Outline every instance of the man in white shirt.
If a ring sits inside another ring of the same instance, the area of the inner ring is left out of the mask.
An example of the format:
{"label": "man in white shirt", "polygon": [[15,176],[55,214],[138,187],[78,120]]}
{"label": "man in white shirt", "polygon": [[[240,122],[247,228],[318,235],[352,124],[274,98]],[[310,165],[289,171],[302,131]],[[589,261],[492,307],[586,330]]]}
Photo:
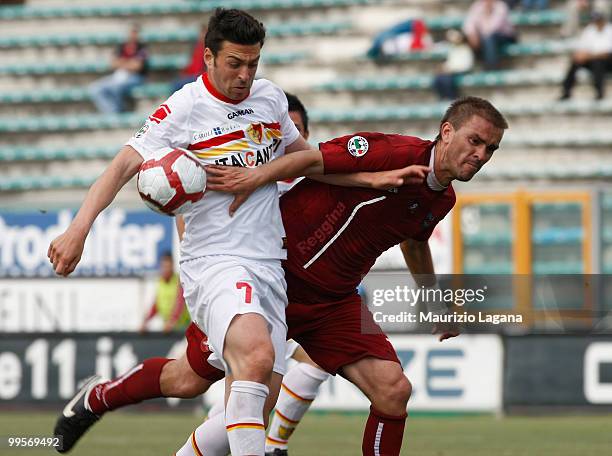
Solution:
{"label": "man in white shirt", "polygon": [[597,100],[604,99],[604,85],[606,72],[612,68],[612,25],[607,23],[605,15],[599,11],[592,14],[592,22],[584,29],[579,38],[576,46],[576,50],[573,55],[571,65],[563,82],[563,92],[560,100],[566,100],[571,98],[571,93],[576,81],[576,73],[581,68],[587,68],[592,74],[593,85],[596,93],[595,96]]}
{"label": "man in white shirt", "polygon": [[[275,402],[285,365],[284,353],[287,327],[285,322],[286,288],[281,262],[287,256],[283,241],[285,234],[280,213],[276,184],[272,183],[256,190],[232,217],[228,211],[233,195],[211,191],[185,216],[186,234],[181,246],[181,280],[187,305],[193,320],[209,335],[209,345],[214,351],[218,367],[226,371],[232,379],[227,386],[226,425],[233,455],[263,455],[265,438],[263,408],[267,399]],[[286,97],[282,90],[266,79],[254,80],[265,36],[264,25],[241,10],[219,8],[211,17],[205,41],[204,59],[209,72],[176,92],[150,116],[143,127],[126,144],[92,187],[71,226],[50,244],[48,255],[56,273],[65,276],[71,273],[79,262],[88,232],[97,215],[112,201],[117,193],[137,172],[142,162],[165,150],[179,147],[191,150],[203,163],[256,167],[288,152],[311,149],[288,116]],[[299,153],[286,158],[304,171],[313,164],[312,155]],[[63,411],[67,421],[79,414],[74,409],[80,405],[91,412],[93,405],[76,397],[72,409]],[[164,366],[143,364],[139,368],[145,376],[148,370],[158,370]],[[93,397],[104,401],[105,391],[98,391]]]}

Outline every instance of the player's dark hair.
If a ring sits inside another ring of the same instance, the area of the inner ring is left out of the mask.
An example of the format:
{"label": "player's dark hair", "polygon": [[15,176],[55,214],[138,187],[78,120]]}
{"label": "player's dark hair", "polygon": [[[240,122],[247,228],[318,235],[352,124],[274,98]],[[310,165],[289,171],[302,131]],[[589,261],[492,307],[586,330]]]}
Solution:
{"label": "player's dark hair", "polygon": [[[508,124],[503,115],[487,100],[477,97],[468,96],[460,98],[451,103],[440,123],[440,130],[444,123],[449,122],[455,130],[460,128],[475,115],[481,117],[491,123],[496,127],[504,130],[508,128]],[[435,140],[439,140],[441,136],[439,132]]]}
{"label": "player's dark hair", "polygon": [[169,250],[164,250],[160,255],[160,260],[166,259],[173,260],[173,255],[171,251]]}
{"label": "player's dark hair", "polygon": [[305,132],[308,132],[308,115],[306,110],[304,106],[297,96],[287,92],[284,92],[287,98],[288,104],[288,111],[298,112],[302,120]]}
{"label": "player's dark hair", "polygon": [[262,23],[246,12],[238,9],[227,9],[219,7],[215,10],[208,23],[208,29],[205,38],[205,46],[211,50],[215,57],[221,48],[224,40],[235,44],[246,45],[254,45],[258,43],[263,47],[265,39],[265,28]]}

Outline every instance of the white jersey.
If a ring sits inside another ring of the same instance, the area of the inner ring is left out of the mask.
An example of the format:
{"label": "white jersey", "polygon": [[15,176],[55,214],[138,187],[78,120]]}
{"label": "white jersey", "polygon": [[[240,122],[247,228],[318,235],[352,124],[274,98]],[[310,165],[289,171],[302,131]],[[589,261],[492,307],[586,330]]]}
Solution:
{"label": "white jersey", "polygon": [[[249,167],[260,166],[284,154],[285,147],[299,138],[299,132],[287,114],[288,104],[282,89],[264,79],[255,81],[247,98],[240,102],[235,102],[218,93],[205,75],[176,92],[150,116],[143,127],[127,143],[142,155],[145,160],[155,155],[156,151],[168,147],[179,147],[191,150],[203,164],[216,164]],[[227,212],[234,195],[209,190],[185,217],[185,233],[181,246],[181,257],[183,261],[210,255],[231,255],[253,259],[286,259],[286,251],[283,247],[284,230],[279,207],[277,185],[273,183],[258,188],[231,218]]]}

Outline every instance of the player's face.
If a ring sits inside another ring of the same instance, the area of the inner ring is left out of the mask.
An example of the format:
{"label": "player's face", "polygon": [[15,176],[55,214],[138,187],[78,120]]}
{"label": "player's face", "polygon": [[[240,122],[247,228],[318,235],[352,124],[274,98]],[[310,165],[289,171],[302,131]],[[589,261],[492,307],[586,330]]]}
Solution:
{"label": "player's face", "polygon": [[227,97],[233,100],[242,100],[248,96],[257,71],[261,48],[261,44],[249,45],[242,45],[224,41],[219,51],[215,57],[210,49],[206,48],[204,57],[208,70],[209,77],[217,90]]}
{"label": "player's face", "polygon": [[475,115],[456,130],[449,124],[451,131],[448,138],[449,142],[447,155],[448,159],[447,165],[451,173],[453,178],[462,181],[469,181],[480,169],[485,164],[491,159],[494,152],[499,146],[504,130],[496,127],[490,122],[479,116]]}
{"label": "player's face", "polygon": [[288,113],[290,118],[293,122],[298,130],[301,136],[306,140],[308,140],[309,132],[305,130],[305,127],[302,118],[301,114],[297,111],[289,111]]}

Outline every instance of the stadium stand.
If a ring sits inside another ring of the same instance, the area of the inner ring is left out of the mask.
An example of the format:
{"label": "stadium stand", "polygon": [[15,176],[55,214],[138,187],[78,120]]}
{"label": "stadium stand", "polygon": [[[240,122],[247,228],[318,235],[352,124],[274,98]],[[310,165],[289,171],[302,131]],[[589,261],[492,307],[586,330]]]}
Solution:
{"label": "stadium stand", "polygon": [[[27,202],[45,198],[41,190],[56,189],[52,194],[74,202],[81,199],[85,188],[148,114],[168,95],[170,81],[187,61],[188,44],[196,37],[198,26],[218,4],[249,9],[265,22],[270,35],[263,52],[263,74],[289,91],[298,93],[310,110],[313,133],[321,140],[355,130],[377,130],[433,136],[446,105],[437,101],[430,83],[446,53],[446,44],[439,42],[448,28],[460,26],[468,1],[388,0],[268,0],[113,2],[103,3],[92,0],[75,3],[30,1],[26,6],[0,7],[0,162],[7,171],[0,181],[0,190]],[[507,116],[511,125],[498,156],[477,178],[483,185],[510,190],[526,185],[569,185],[609,179],[612,175],[612,160],[608,153],[612,137],[607,131],[612,110],[612,100],[592,101],[591,88],[583,76],[572,102],[556,102],[572,42],[561,38],[560,31],[565,18],[564,2],[551,0],[551,10],[512,13],[520,33],[520,41],[504,49],[504,69],[493,72],[476,71],[459,77],[461,93],[489,97]],[[143,26],[143,37],[151,52],[150,73],[147,83],[133,91],[133,110],[116,116],[97,115],[87,95],[87,85],[109,70],[107,55],[122,40],[126,25],[134,21]],[[425,51],[401,54],[376,63],[364,57],[373,35],[396,22],[410,17],[423,17],[437,44]],[[576,242],[583,234],[576,226],[559,231],[535,230],[534,241],[543,245]],[[508,230],[485,236],[466,237],[465,243],[482,248],[508,248],[512,241]],[[536,271],[579,271],[574,261],[560,262],[533,266]],[[489,271],[508,272],[511,260],[486,263]],[[480,266],[467,256],[466,270],[479,271]],[[602,211],[612,211],[610,200],[603,198]]]}

